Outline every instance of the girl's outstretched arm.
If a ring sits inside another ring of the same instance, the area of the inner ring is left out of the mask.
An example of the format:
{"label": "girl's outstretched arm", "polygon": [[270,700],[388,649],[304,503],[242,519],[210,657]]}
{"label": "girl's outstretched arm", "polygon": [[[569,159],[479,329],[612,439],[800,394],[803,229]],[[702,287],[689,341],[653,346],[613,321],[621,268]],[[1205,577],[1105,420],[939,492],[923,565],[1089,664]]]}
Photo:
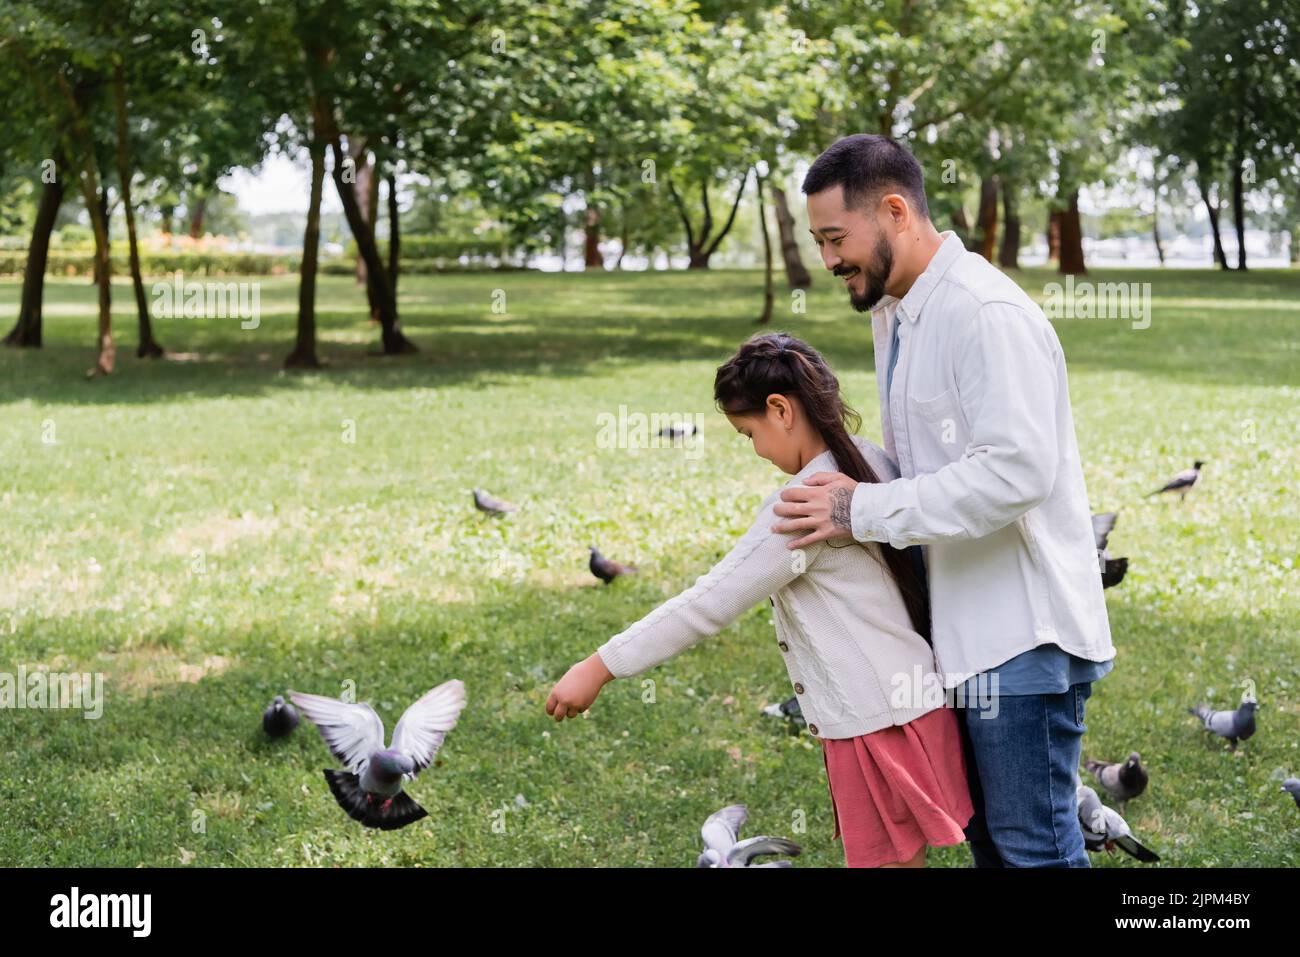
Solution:
{"label": "girl's outstretched arm", "polygon": [[730,552],[694,584],[603,644],[596,653],[571,668],[553,690],[547,702],[547,713],[560,719],[581,713],[589,707],[605,683],[615,677],[626,677],[646,671],[721,630],[754,605],[781,589],[811,565],[822,546],[817,544],[802,552],[793,552],[785,547],[786,537],[770,533],[777,496],[775,492],[765,503],[754,523]]}

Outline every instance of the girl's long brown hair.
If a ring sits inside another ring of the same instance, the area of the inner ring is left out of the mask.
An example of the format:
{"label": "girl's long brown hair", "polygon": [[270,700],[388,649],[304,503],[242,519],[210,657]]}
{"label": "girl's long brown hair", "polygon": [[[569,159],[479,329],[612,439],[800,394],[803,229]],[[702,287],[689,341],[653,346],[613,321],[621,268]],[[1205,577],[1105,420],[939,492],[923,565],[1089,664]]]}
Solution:
{"label": "girl's long brown hair", "polygon": [[[821,355],[806,343],[786,333],[765,333],[756,335],[742,345],[738,352],[717,370],[714,391],[715,404],[720,411],[734,415],[763,413],[768,395],[779,394],[796,398],[832,453],[840,471],[859,482],[879,483],[878,477],[850,436],[860,427],[862,417],[842,400],[837,379]],[[926,583],[908,551],[897,549],[885,541],[880,543],[880,554],[899,587],[914,630],[931,642],[929,601]]]}

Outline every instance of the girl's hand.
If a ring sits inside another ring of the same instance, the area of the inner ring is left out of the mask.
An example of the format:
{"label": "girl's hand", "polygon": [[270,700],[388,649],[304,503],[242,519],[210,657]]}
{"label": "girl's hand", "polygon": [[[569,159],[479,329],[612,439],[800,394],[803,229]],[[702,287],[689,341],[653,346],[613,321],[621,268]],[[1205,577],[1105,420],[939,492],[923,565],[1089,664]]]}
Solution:
{"label": "girl's hand", "polygon": [[614,678],[596,652],[586,659],[572,666],[550,692],[546,705],[546,711],[558,722],[567,717],[573,718],[586,711],[595,700],[603,686]]}

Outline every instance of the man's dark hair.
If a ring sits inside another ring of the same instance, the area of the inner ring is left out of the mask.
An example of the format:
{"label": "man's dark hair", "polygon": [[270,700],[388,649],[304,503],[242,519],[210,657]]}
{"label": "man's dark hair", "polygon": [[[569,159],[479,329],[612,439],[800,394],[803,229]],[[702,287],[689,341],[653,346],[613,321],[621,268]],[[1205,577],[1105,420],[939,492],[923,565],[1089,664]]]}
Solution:
{"label": "man's dark hair", "polygon": [[916,213],[928,219],[929,211],[925,194],[923,172],[915,157],[900,143],[888,137],[874,134],[855,134],[838,139],[815,160],[804,179],[802,187],[803,194],[814,194],[837,185],[843,188],[845,207],[850,209],[867,207],[886,191],[896,191],[907,197]]}

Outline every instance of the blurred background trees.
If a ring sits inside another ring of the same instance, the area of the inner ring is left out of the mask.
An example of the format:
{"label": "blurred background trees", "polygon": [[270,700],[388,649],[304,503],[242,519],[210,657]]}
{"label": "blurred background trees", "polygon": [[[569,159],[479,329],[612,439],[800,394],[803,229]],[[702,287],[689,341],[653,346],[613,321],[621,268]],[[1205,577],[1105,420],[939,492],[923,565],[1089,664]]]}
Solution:
{"label": "blurred background trees", "polygon": [[[22,301],[5,344],[40,346],[43,278],[49,273],[85,275],[99,283],[96,372],[113,370],[110,276],[131,275],[137,356],[163,355],[151,325],[142,278],[172,272],[299,272],[299,336],[286,364],[314,367],[315,276],[320,269],[350,272],[365,287],[384,353],[414,350],[400,329],[400,273],[460,268],[690,268],[767,264],[763,318],[770,315],[774,271],[794,290],[816,281],[804,258],[798,176],[820,149],[847,132],[883,132],[906,142],[925,166],[933,220],[1003,268],[1016,269],[1029,252],[1071,274],[1087,270],[1085,245],[1123,236],[1150,246],[1161,264],[1182,235],[1207,243],[1206,263],[1247,269],[1250,228],[1296,257],[1300,63],[1300,0],[1084,0],[1068,5],[1032,0],[832,0],[796,3],[617,0],[572,4],[474,0],[224,0],[216,9],[188,0],[15,0],[0,8],[0,184],[0,272],[23,275]],[[307,169],[301,215],[242,209],[229,190],[232,170],[256,170],[277,157]]]}

